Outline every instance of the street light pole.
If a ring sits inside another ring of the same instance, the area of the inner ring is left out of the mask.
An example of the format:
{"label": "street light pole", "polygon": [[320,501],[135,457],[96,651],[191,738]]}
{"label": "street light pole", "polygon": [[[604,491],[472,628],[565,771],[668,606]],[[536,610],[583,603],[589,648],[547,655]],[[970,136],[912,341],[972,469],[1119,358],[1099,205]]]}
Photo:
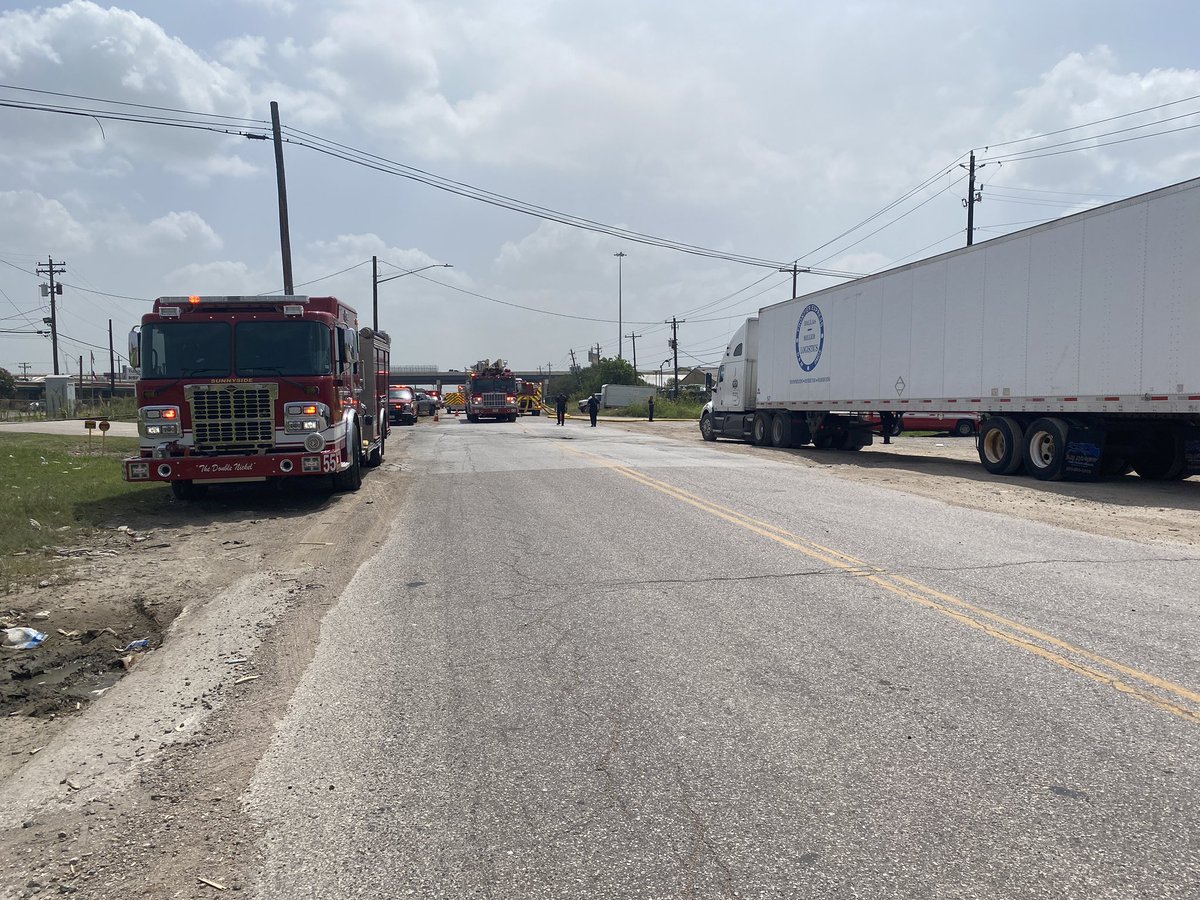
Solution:
{"label": "street light pole", "polygon": [[618,288],[618,359],[623,359],[623,334],[622,311],[622,294],[623,258],[627,256],[625,252],[621,251],[612,255],[618,258],[619,273]]}

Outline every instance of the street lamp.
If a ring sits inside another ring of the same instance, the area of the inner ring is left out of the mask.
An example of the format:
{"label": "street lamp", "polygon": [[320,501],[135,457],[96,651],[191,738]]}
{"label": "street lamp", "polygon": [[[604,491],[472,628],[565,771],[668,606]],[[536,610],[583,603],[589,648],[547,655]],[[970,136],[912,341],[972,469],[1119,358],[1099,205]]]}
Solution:
{"label": "street lamp", "polygon": [[671,362],[671,358],[669,357],[661,363],[659,367],[659,375],[658,384],[660,391],[663,387],[663,367]]}
{"label": "street lamp", "polygon": [[418,273],[436,267],[453,267],[451,263],[431,264],[412,270],[408,270],[382,278],[378,274],[378,261],[377,256],[372,256],[373,303],[373,327],[374,331],[379,331],[378,312],[378,285],[404,276]]}
{"label": "street lamp", "polygon": [[623,335],[622,312],[622,278],[623,258],[627,256],[626,252],[621,251],[612,255],[618,258],[619,271],[618,310],[618,359],[623,359]]}

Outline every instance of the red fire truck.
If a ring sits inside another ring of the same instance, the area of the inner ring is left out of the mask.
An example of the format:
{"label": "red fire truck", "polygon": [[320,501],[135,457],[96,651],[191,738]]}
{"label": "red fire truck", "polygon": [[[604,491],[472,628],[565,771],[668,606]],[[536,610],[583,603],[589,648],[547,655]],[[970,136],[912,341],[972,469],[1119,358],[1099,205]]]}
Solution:
{"label": "red fire truck", "polygon": [[141,370],[136,390],[141,453],[124,461],[124,478],[130,482],[168,481],[177,499],[198,499],[210,484],[256,482],[303,476],[331,476],[335,490],[354,491],[361,485],[362,467],[382,463],[387,427],[386,401],[391,344],[386,333],[358,328],[356,311],[333,297],[273,296],[160,297],[129,336],[130,363]]}
{"label": "red fire truck", "polygon": [[470,423],[486,417],[504,421],[515,421],[518,415],[517,378],[502,360],[484,360],[475,364],[467,374],[465,393],[466,418]]}

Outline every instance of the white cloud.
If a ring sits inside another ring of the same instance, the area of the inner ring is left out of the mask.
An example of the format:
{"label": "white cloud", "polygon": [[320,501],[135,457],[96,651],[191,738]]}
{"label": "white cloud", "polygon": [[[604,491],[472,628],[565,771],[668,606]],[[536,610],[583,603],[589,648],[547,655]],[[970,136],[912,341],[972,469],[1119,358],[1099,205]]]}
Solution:
{"label": "white cloud", "polygon": [[81,222],[60,202],[32,191],[16,191],[0,192],[0,246],[37,248],[48,247],[58,254],[86,253],[94,247],[91,229]]}
{"label": "white cloud", "polygon": [[267,49],[266,40],[260,37],[249,35],[222,42],[219,46],[219,54],[222,61],[231,68],[244,70],[253,69],[260,69],[264,67],[263,57]]}
{"label": "white cloud", "polygon": [[160,253],[174,247],[186,247],[190,252],[198,253],[220,249],[223,242],[203,218],[194,211],[170,212],[142,226],[130,224],[121,227],[110,225],[105,229],[108,235],[106,242],[113,250],[134,255],[147,255]]}

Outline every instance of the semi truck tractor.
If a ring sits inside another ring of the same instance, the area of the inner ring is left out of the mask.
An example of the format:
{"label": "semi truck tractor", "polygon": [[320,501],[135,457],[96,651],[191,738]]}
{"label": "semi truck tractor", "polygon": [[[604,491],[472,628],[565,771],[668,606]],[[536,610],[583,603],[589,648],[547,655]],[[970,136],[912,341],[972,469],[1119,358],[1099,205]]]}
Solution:
{"label": "semi truck tractor", "polygon": [[1148,479],[1171,480],[1200,472],[1200,179],[1194,179],[769,306],[742,324],[729,343],[717,375],[713,398],[701,414],[700,429],[705,440],[729,437],[779,449],[804,445],[850,451],[872,444],[872,422],[905,413],[983,414],[976,439],[979,459],[988,472],[1005,476],[1023,472],[1041,480],[1086,479],[1134,471]]}
{"label": "semi truck tractor", "polygon": [[209,485],[275,481],[287,478],[330,476],[336,490],[358,491],[364,466],[377,466],[383,459],[387,429],[386,409],[390,343],[387,333],[358,328],[355,310],[333,297],[275,296],[183,296],[159,298],[130,335],[129,359],[141,371],[136,386],[140,451],[122,465],[127,482],[166,481],[180,500],[198,499]]}

